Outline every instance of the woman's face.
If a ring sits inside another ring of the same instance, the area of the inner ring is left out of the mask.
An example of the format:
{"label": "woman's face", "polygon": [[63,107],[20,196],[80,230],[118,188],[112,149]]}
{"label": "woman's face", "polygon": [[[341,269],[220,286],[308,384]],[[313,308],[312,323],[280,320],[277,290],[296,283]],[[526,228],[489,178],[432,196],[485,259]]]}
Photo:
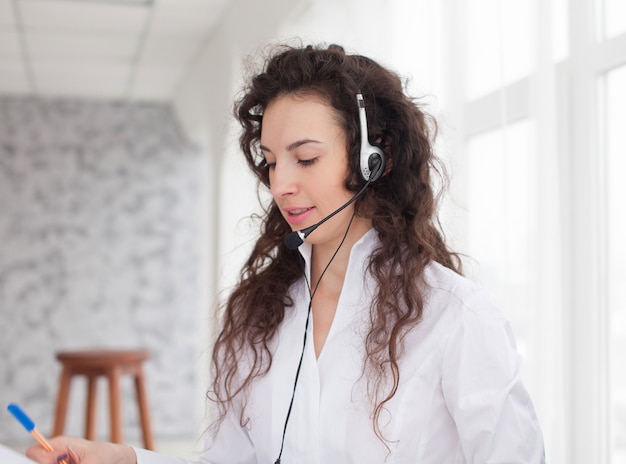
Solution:
{"label": "woman's face", "polygon": [[[286,95],[275,99],[266,107],[262,121],[261,147],[269,168],[269,177],[271,193],[283,216],[293,230],[300,230],[317,223],[348,201],[354,194],[343,187],[348,171],[348,159],[345,134],[332,107],[318,96]],[[353,204],[322,225],[307,238],[307,242],[315,244],[330,243],[339,243],[345,233],[353,211]]]}

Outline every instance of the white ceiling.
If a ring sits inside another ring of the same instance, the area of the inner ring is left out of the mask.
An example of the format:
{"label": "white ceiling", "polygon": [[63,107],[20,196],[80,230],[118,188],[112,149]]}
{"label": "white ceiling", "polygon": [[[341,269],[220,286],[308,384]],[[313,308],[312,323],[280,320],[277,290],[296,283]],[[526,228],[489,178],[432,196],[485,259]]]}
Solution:
{"label": "white ceiling", "polygon": [[167,100],[227,7],[228,0],[0,0],[0,94],[83,97],[96,98]]}

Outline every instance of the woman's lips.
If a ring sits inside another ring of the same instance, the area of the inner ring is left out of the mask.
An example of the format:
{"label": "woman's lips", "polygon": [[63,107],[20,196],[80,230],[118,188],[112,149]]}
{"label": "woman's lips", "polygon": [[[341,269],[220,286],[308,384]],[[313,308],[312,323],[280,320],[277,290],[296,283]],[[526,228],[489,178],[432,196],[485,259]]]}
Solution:
{"label": "woman's lips", "polygon": [[302,223],[308,219],[312,214],[315,209],[314,207],[291,207],[289,208],[285,208],[286,214],[287,212],[286,218],[288,222],[292,225],[297,225]]}

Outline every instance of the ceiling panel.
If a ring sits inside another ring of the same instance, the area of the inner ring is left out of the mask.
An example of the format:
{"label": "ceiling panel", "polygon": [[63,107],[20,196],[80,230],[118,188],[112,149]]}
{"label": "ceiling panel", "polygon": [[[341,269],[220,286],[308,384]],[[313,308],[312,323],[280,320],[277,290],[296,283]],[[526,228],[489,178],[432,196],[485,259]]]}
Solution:
{"label": "ceiling panel", "polygon": [[228,6],[227,0],[0,0],[0,93],[120,99],[131,97],[154,100],[168,100],[192,61]]}
{"label": "ceiling panel", "polygon": [[11,61],[17,61],[21,59],[21,55],[17,32],[6,29],[0,29],[0,62]]}
{"label": "ceiling panel", "polygon": [[81,34],[68,34],[34,33],[27,35],[29,53],[33,60],[46,61],[57,60],[61,61],[74,60],[83,60],[91,62],[110,61],[131,61],[137,46],[137,37],[119,36],[106,37],[102,35],[96,36]]}
{"label": "ceiling panel", "polygon": [[15,23],[12,9],[11,0],[0,0],[0,30],[8,26],[14,27]]}
{"label": "ceiling panel", "polygon": [[150,7],[142,6],[128,6],[109,3],[99,3],[87,1],[65,0],[17,0],[26,32],[45,31],[54,31],[55,33],[86,32],[94,35],[125,34],[135,35],[142,27],[150,11]]}
{"label": "ceiling panel", "polygon": [[221,10],[204,7],[200,8],[196,5],[183,6],[181,5],[162,5],[155,12],[153,20],[153,33],[158,36],[165,37],[170,37],[191,36],[196,37],[205,35],[208,29],[213,26],[219,17]]}
{"label": "ceiling panel", "polygon": [[172,68],[161,67],[157,68],[146,66],[142,66],[137,74],[132,91],[131,97],[143,100],[145,99],[150,100],[157,99],[160,95],[164,95],[170,97],[179,81],[179,72]]}
{"label": "ceiling panel", "polygon": [[145,48],[142,54],[142,65],[157,65],[160,63],[164,66],[169,67],[173,66],[178,67],[188,65],[190,60],[197,50],[197,40],[174,39],[158,38],[153,38],[145,44]]}
{"label": "ceiling panel", "polygon": [[123,96],[126,88],[128,77],[128,67],[124,64],[101,64],[87,63],[76,61],[61,62],[33,63],[33,71],[37,77],[37,90],[43,95],[66,96],[87,97],[91,96],[100,98],[112,95]]}

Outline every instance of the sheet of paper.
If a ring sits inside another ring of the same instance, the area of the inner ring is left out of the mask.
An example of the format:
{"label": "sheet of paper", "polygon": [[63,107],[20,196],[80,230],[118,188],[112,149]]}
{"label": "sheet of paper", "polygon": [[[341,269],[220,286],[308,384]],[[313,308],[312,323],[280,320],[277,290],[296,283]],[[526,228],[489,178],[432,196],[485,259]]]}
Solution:
{"label": "sheet of paper", "polygon": [[26,457],[24,454],[15,451],[1,444],[0,445],[0,463],[5,464],[33,464],[36,462]]}

